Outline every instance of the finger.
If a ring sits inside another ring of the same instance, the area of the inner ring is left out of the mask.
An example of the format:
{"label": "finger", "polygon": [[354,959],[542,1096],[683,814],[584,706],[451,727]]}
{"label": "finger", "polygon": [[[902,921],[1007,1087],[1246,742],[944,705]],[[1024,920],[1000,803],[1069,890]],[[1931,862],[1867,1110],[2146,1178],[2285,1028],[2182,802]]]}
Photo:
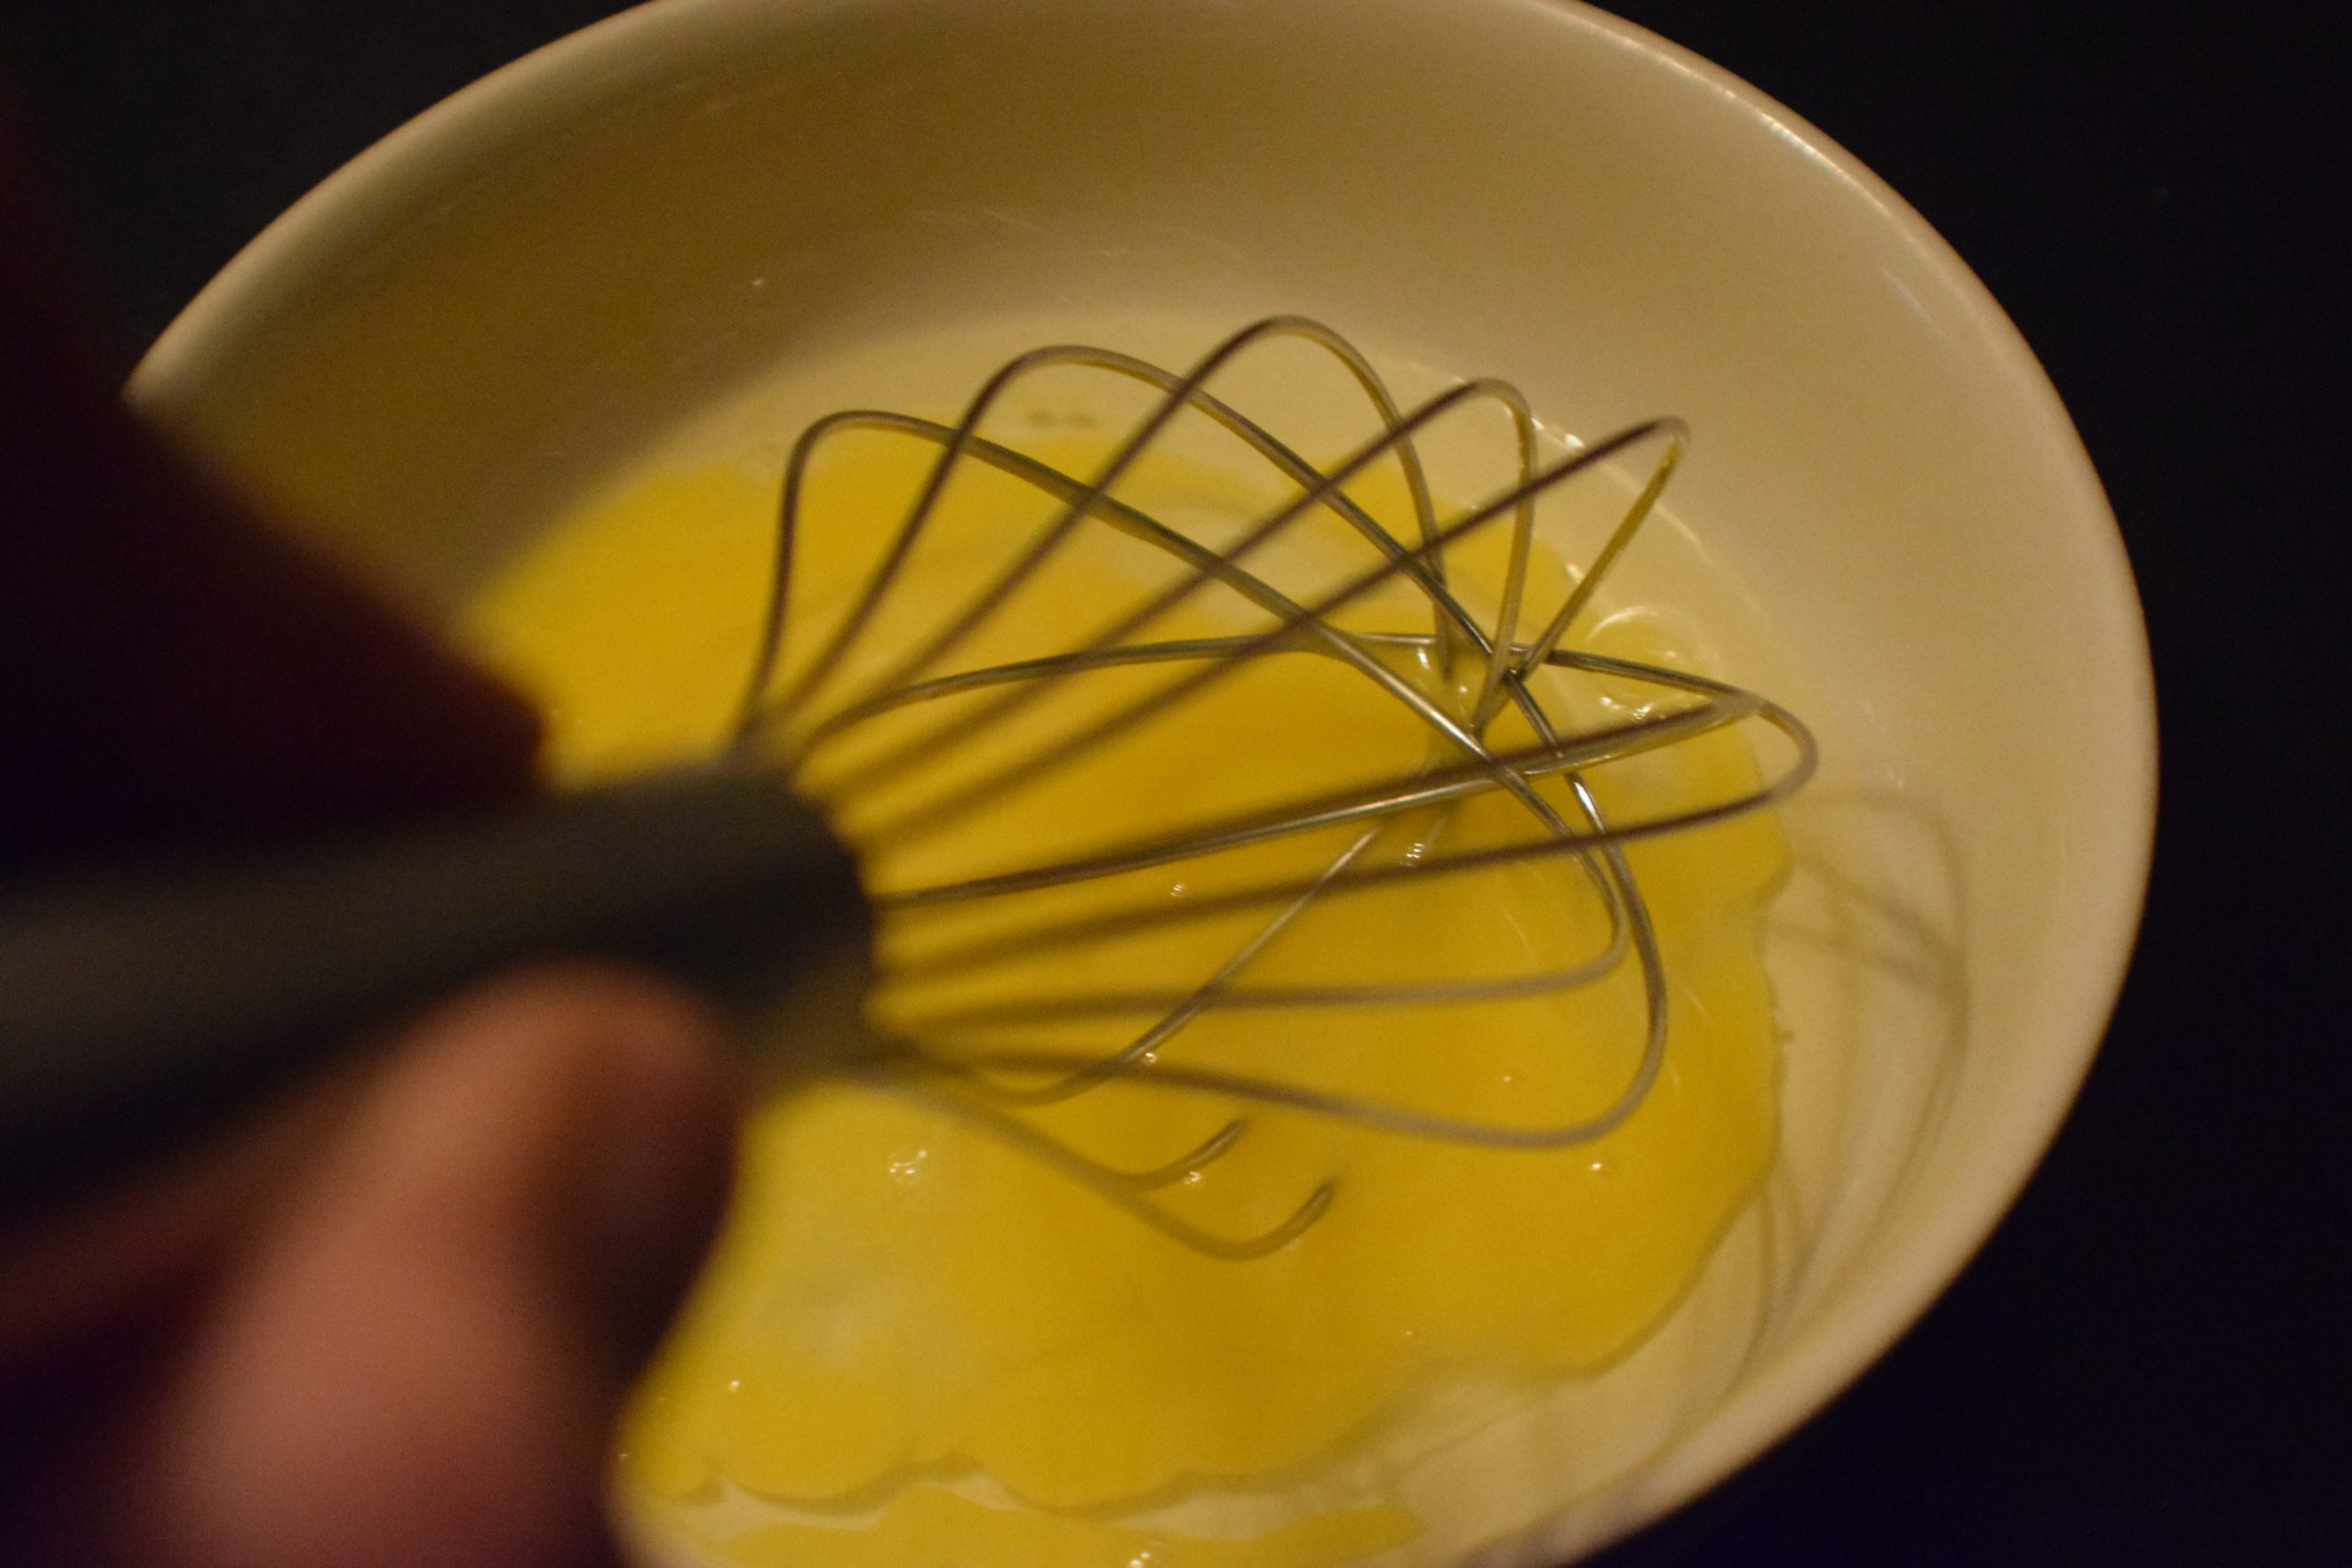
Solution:
{"label": "finger", "polygon": [[[346,1111],[362,1069],[356,1065],[332,1070],[211,1144],[55,1212],[35,1213],[0,1232],[0,1399],[14,1398],[28,1376],[54,1375],[77,1337],[115,1327],[125,1317],[150,1317],[198,1287],[227,1243],[250,1224]],[[0,1434],[0,1455],[7,1452],[8,1437]]]}
{"label": "finger", "polygon": [[125,1560],[175,1568],[530,1568],[592,1562],[604,1551],[601,1496],[607,1431],[625,1386],[696,1262],[723,1201],[731,1144],[733,1082],[713,1025],[692,1003],[649,981],[581,969],[506,982],[447,1009],[419,1030],[198,1326],[127,1481],[149,1523],[122,1547]]}
{"label": "finger", "polygon": [[411,813],[517,795],[531,784],[537,720],[521,698],[437,645],[418,622],[290,540],[253,525],[234,501],[163,448],[130,415],[83,352],[67,278],[18,140],[0,111],[0,727],[10,741],[0,760],[0,870],[99,846]]}
{"label": "finger", "polygon": [[130,1187],[100,1193],[62,1212],[39,1217],[0,1243],[0,1405],[9,1416],[0,1426],[0,1561],[49,1563],[66,1568],[115,1556],[92,1539],[88,1521],[116,1511],[106,1495],[122,1436],[167,1372],[209,1281],[219,1279],[224,1259],[342,1120],[360,1085],[357,1071],[327,1077],[234,1134]]}

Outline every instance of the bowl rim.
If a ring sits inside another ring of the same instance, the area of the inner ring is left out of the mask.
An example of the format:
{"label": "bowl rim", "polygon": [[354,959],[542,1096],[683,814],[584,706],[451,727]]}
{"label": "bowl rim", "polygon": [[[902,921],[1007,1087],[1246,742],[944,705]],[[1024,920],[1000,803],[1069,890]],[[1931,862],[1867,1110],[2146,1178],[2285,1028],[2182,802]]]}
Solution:
{"label": "bowl rim", "polygon": [[[1573,1543],[1588,1552],[1654,1522],[1755,1460],[1838,1397],[1922,1316],[1981,1249],[2038,1167],[2073,1104],[2100,1045],[2134,950],[2153,855],[2156,805],[2156,709],[2145,624],[2121,535],[2086,450],[2045,369],[1985,285],[1917,209],[1838,141],[1751,84],[1646,28],[1577,0],[1475,0],[1480,4],[1542,14],[1596,46],[1635,56],[1727,104],[1862,200],[1949,290],[1981,351],[2033,423],[2052,434],[2067,474],[2067,491],[2050,510],[2050,525],[2077,529],[2100,570],[2080,587],[2131,685],[2109,697],[2116,734],[2128,754],[2111,774],[2120,792],[2108,803],[2113,863],[2082,918],[2084,960],[2074,965],[2063,1034],[2067,1050],[2041,1079],[2037,1098],[2015,1101],[2000,1148],[1983,1150],[1976,1180],[1945,1193],[1887,1256],[1876,1258],[1847,1288],[1835,1314],[1781,1348],[1687,1438],[1654,1461],[1654,1478],[1630,1510]],[[895,0],[650,0],[537,49],[433,105],[342,165],[249,242],[163,332],[131,375],[126,395],[136,407],[165,418],[203,400],[209,366],[233,344],[285,280],[312,274],[390,210],[482,149],[524,131],[550,104],[594,90],[602,78],[676,39],[787,11],[888,5]],[[1537,1542],[1559,1514],[1502,1540]]]}

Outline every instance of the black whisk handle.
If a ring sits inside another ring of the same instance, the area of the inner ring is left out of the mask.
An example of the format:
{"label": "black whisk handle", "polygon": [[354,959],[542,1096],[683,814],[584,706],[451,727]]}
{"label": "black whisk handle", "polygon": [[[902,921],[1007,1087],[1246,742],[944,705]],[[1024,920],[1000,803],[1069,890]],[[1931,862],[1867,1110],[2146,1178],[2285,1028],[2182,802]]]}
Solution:
{"label": "black whisk handle", "polygon": [[385,1023],[465,983],[527,960],[567,957],[620,959],[672,971],[748,1014],[776,1001],[819,964],[864,966],[871,920],[852,859],[816,814],[767,772],[707,767],[548,799],[493,814],[223,856],[93,869],[0,891],[0,1217],[52,1205],[220,1129]]}

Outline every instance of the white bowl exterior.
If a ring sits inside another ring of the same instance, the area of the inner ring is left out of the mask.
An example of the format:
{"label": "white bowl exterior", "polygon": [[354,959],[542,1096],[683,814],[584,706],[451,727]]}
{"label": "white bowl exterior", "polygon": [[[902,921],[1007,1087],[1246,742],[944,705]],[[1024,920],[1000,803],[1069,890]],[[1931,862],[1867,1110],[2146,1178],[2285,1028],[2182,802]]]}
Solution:
{"label": "white bowl exterior", "polygon": [[1673,502],[1786,637],[1793,669],[1836,672],[1809,699],[1828,750],[1823,810],[1893,814],[1936,846],[1957,1066],[1864,1213],[1822,1233],[1842,1258],[1716,1410],[1599,1507],[1555,1519],[1497,1549],[1497,1562],[1589,1547],[1674,1505],[1784,1433],[1878,1354],[1969,1257],[2031,1169],[2095,1050],[2133,934],[2153,818],[2153,705],[2136,598],[2099,487],[2052,390],[1997,306],[1922,220],[1847,154],[1755,91],[1615,18],[1544,0],[662,0],[536,54],[431,111],[340,172],[247,250],[164,337],[132,384],[139,403],[232,477],[432,595],[450,595],[581,485],[772,364],[990,311],[1077,320],[1136,302],[1228,321],[1303,310],[1432,365],[1517,379],[1549,421],[1589,434],[1671,411],[1698,434]]}

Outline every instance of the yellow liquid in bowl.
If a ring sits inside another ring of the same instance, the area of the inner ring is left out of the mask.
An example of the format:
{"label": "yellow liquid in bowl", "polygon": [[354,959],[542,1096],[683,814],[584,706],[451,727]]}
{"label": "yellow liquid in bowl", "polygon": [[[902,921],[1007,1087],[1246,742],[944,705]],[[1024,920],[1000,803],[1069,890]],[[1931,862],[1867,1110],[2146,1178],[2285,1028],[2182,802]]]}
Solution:
{"label": "yellow liquid in bowl", "polygon": [[[1108,1168],[1138,1171],[1178,1158],[1241,1113],[1249,1130],[1221,1159],[1141,1199],[1173,1224],[1161,1228],[945,1102],[881,1086],[838,1083],[776,1099],[753,1119],[735,1213],[700,1290],[635,1402],[619,1468],[626,1506],[707,1562],[823,1568],[1320,1568],[1410,1546],[1421,1524],[1377,1479],[1411,1454],[1414,1412],[1463,1378],[1544,1382],[1594,1374],[1627,1353],[1670,1313],[1773,1157],[1776,1038],[1757,923],[1788,859],[1777,823],[1763,814],[1630,847],[1669,979],[1665,1066],[1635,1112],[1601,1139],[1546,1153],[1466,1147],[1206,1095],[1115,1083],[1018,1116],[1059,1146]],[[1023,775],[937,832],[898,840],[886,829],[1037,744],[1171,678],[1163,668],[1089,676],[952,754],[929,751],[854,788],[861,768],[979,705],[972,697],[886,718],[808,758],[799,779],[865,851],[869,883],[887,890],[993,873],[1409,771],[1431,760],[1428,726],[1343,662],[1295,653],[1269,659],[1058,773]],[[774,563],[774,480],[724,465],[643,473],[550,533],[478,599],[469,626],[477,646],[545,700],[558,773],[580,780],[714,752],[740,700]],[[952,1055],[1018,1038],[1105,1055],[1158,1016],[1150,1008],[1013,1026],[991,1021],[1008,1000],[1194,987],[1267,920],[1262,908],[1117,936],[1088,929],[1113,915],[1318,871],[1362,829],[1346,828],[1047,892],[885,919],[873,1019]],[[1629,960],[1597,985],[1476,1003],[1207,1010],[1160,1047],[1162,1057],[1512,1126],[1573,1122],[1606,1108],[1637,1068],[1645,1030],[1639,967]],[[1584,870],[1566,857],[1393,886],[1322,902],[1251,963],[1250,984],[1299,987],[1492,978],[1572,964],[1607,943],[1607,909]],[[854,445],[819,474],[810,515],[883,524],[809,527],[799,545],[786,682],[843,610],[921,476],[907,454]],[[959,487],[839,689],[891,665],[1044,515],[1037,497],[984,476]],[[996,662],[1075,646],[1158,579],[1101,530],[1060,555],[955,662]],[[1646,815],[1751,788],[1757,766],[1740,737],[1720,732],[1590,775],[1604,807]],[[1212,474],[1148,464],[1125,493],[1158,514],[1255,506]],[[1419,825],[1451,852],[1525,837],[1523,807],[1497,794]],[[1263,1235],[1328,1184],[1329,1207],[1288,1245],[1245,1261],[1213,1256],[1172,1235]],[[1046,927],[1064,934],[964,970],[925,962]],[[1166,1523],[1187,1502],[1244,1491],[1261,1502],[1228,1523]],[[1152,637],[1230,634],[1232,610],[1204,604],[1152,627]],[[1612,621],[1582,646],[1627,658],[1660,656],[1638,621]],[[1351,625],[1398,625],[1415,606],[1402,588],[1351,609]],[[1496,564],[1465,548],[1453,567],[1466,600]],[[1635,700],[1626,693],[1561,692],[1562,705]],[[1317,572],[1311,528],[1290,567]],[[1500,750],[1530,737],[1499,722],[1487,738]],[[1536,575],[1558,589],[1566,570],[1539,555]]]}

